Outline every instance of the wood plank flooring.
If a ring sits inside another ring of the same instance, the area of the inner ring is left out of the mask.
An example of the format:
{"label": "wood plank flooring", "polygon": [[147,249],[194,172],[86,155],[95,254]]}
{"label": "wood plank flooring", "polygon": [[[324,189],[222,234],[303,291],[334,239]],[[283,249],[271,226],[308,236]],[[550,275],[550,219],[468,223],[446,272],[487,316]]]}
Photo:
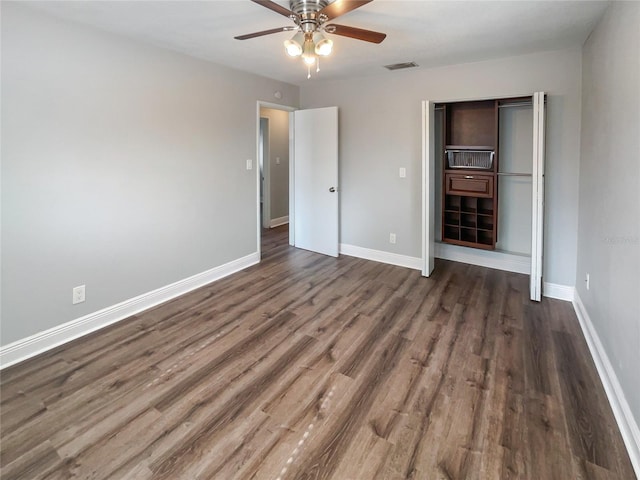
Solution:
{"label": "wood plank flooring", "polygon": [[545,299],[539,304],[528,302],[528,280],[525,276],[451,262],[437,261],[435,275],[427,280],[416,271],[343,256],[337,260],[287,246],[287,226],[271,230],[265,237],[261,264],[1,372],[1,479],[332,479],[336,480],[391,479],[635,479],[609,406],[570,303]]}

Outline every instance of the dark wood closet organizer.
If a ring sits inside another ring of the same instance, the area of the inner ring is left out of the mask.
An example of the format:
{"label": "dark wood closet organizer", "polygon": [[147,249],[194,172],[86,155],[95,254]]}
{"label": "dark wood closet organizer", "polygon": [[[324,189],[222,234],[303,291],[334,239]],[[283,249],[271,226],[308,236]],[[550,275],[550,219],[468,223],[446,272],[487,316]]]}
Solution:
{"label": "dark wood closet organizer", "polygon": [[495,249],[498,231],[497,218],[498,220],[499,106],[504,103],[531,100],[527,98],[521,98],[448,103],[438,105],[444,112],[443,144],[442,233],[442,242],[471,247],[491,250]]}

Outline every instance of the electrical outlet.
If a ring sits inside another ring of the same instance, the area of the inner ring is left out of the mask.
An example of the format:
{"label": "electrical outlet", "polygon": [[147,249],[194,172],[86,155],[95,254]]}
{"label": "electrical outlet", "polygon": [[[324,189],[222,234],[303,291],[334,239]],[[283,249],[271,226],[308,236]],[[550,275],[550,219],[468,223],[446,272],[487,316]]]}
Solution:
{"label": "electrical outlet", "polygon": [[588,272],[586,275],[585,281],[586,285],[586,289],[589,290],[590,288],[590,275]]}
{"label": "electrical outlet", "polygon": [[81,303],[85,301],[85,285],[81,285],[73,288],[72,300],[72,304],[76,304]]}
{"label": "electrical outlet", "polygon": [[391,244],[395,244],[396,242],[396,234],[394,233],[390,233],[389,240],[389,241]]}

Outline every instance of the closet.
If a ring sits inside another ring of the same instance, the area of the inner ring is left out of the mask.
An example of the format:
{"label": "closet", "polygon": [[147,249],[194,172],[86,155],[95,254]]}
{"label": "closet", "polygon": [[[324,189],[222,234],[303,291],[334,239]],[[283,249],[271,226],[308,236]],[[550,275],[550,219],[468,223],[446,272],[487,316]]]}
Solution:
{"label": "closet", "polygon": [[[440,151],[442,166],[441,242],[463,246],[488,250],[494,250],[498,241],[498,228],[501,217],[499,197],[501,181],[499,175],[516,175],[512,173],[500,172],[500,132],[506,129],[513,130],[510,126],[505,126],[501,114],[503,108],[514,106],[531,105],[531,97],[491,100],[456,102],[435,105],[442,112]],[[515,253],[529,254],[528,250]],[[521,176],[532,175],[523,172]]]}
{"label": "closet", "polygon": [[544,92],[535,92],[530,95],[463,100],[443,99],[423,101],[423,172],[422,235],[423,241],[422,270],[423,276],[430,276],[435,267],[434,258],[439,258],[501,269],[530,275],[530,299],[540,300],[542,292],[542,272],[544,205],[544,159],[546,96]]}

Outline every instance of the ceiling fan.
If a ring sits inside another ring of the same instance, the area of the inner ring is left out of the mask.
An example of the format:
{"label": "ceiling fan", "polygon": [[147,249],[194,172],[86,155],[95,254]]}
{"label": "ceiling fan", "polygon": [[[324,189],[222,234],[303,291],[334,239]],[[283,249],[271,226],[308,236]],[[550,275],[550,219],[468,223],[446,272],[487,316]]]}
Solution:
{"label": "ceiling fan", "polygon": [[286,52],[293,57],[301,56],[308,69],[308,78],[310,77],[311,67],[315,64],[319,72],[319,57],[330,55],[333,43],[324,33],[339,35],[378,44],[385,40],[386,34],[369,30],[335,24],[327,22],[358,8],[373,0],[336,0],[332,2],[328,0],[290,0],[290,10],[271,0],[250,0],[292,20],[296,25],[271,29],[234,37],[239,40],[244,40],[281,32],[294,31],[298,32],[290,39],[284,42]]}

